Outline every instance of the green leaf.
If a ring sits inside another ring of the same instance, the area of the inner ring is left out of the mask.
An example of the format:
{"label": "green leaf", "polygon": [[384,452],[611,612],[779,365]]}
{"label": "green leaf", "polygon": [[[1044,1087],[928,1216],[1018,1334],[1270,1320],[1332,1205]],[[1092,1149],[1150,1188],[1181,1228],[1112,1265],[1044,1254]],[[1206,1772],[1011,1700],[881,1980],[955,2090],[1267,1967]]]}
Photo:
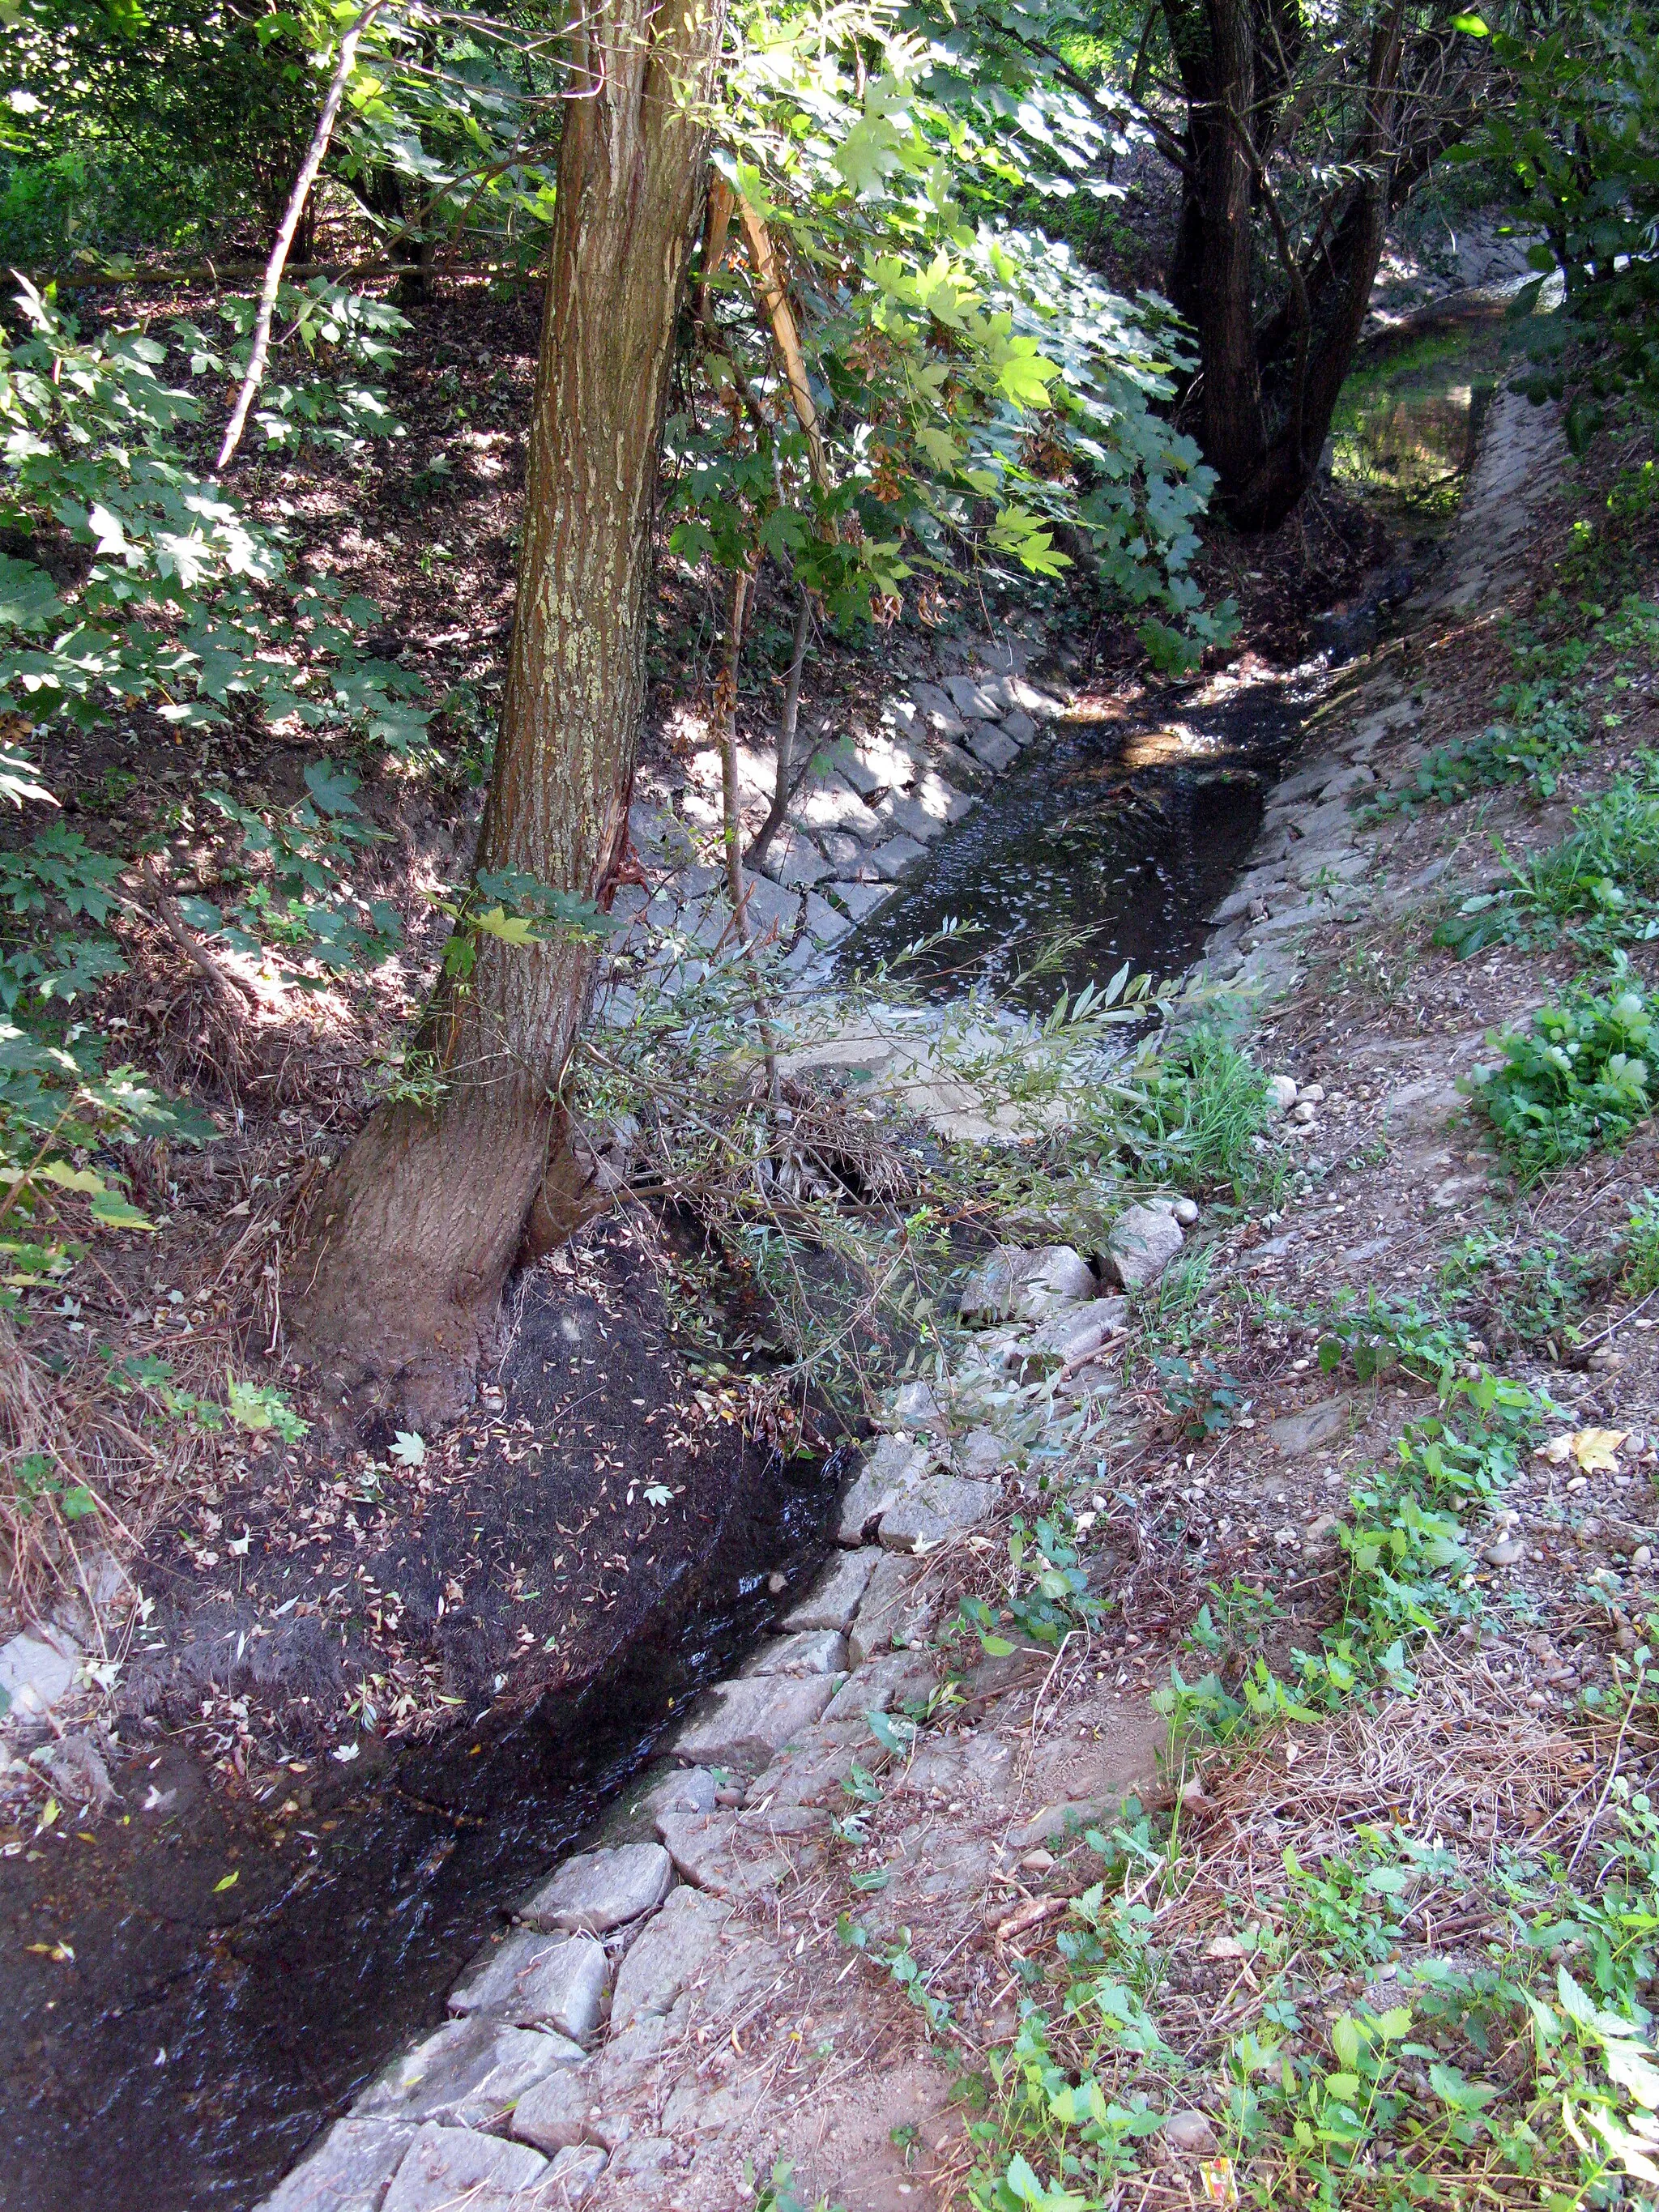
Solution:
{"label": "green leaf", "polygon": [[1461,14],[1451,18],[1453,28],[1474,38],[1483,39],[1491,35],[1489,27],[1483,19],[1474,14]]}
{"label": "green leaf", "polygon": [[237,1884],[240,1877],[240,1870],[234,1870],[214,1885],[214,1893],[217,1894],[228,1891]]}

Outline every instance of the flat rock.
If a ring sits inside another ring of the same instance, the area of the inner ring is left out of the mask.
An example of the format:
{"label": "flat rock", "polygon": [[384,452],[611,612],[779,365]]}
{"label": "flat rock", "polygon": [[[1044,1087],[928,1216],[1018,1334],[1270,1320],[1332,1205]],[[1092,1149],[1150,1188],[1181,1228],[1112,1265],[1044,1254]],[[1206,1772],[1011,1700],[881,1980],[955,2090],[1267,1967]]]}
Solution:
{"label": "flat rock", "polygon": [[893,1553],[917,1553],[929,1549],[987,1517],[998,1502],[1001,1488],[994,1480],[970,1480],[938,1473],[930,1474],[881,1516],[879,1535],[883,1548]]}
{"label": "flat rock", "polygon": [[936,1680],[933,1666],[925,1655],[903,1650],[872,1659],[848,1677],[823,1717],[828,1724],[854,1721],[872,1711],[889,1712],[915,1696],[925,1702]]}
{"label": "flat rock", "polygon": [[1127,1291],[1157,1280],[1182,1248],[1184,1240],[1181,1226],[1170,1213],[1139,1206],[1127,1208],[1113,1224],[1105,1255],[1107,1266],[1115,1280]]}
{"label": "flat rock", "polygon": [[4,1692],[8,1710],[21,1717],[41,1718],[52,1711],[74,1688],[80,1665],[80,1655],[67,1636],[51,1641],[27,1634],[18,1634],[0,1648],[0,1692]]}
{"label": "flat rock", "polygon": [[670,1885],[672,1875],[667,1853],[658,1844],[635,1843],[575,1856],[565,1863],[530,1899],[520,1916],[533,1929],[601,1934],[633,1920],[660,1904]]}
{"label": "flat rock", "polygon": [[1005,772],[1018,757],[1018,746],[990,723],[974,721],[966,726],[963,742],[976,761],[996,775]]}
{"label": "flat rock", "polygon": [[875,811],[895,830],[923,844],[930,843],[942,835],[948,825],[948,817],[943,810],[933,811],[921,795],[914,793],[906,794],[890,793]]}
{"label": "flat rock", "polygon": [[579,2045],[561,2036],[503,2028],[493,2019],[479,2015],[451,2021],[411,2050],[394,2059],[358,2100],[352,2117],[417,2122],[448,2119],[500,2103],[509,2070],[539,2064],[543,2071],[580,2063],[584,2054]]}
{"label": "flat rock", "polygon": [[809,891],[805,897],[803,919],[806,935],[816,945],[825,946],[835,944],[849,931],[853,925],[848,917],[815,892]]}
{"label": "flat rock", "polygon": [[925,1637],[936,1609],[935,1601],[915,1588],[916,1571],[907,1554],[886,1553],[873,1574],[848,1636],[848,1655],[854,1669],[863,1666],[868,1660],[918,1643]]}
{"label": "flat rock", "polygon": [[954,1473],[971,1478],[988,1476],[1012,1462],[1014,1455],[1011,1448],[994,1430],[982,1426],[975,1428],[954,1444],[951,1455]]}
{"label": "flat rock", "polygon": [[993,722],[1000,720],[1006,712],[1006,702],[997,690],[988,684],[969,677],[958,675],[946,678],[944,688],[957,712],[966,719]]}
{"label": "flat rock", "polygon": [[902,1387],[896,1394],[891,1404],[891,1417],[902,1430],[921,1433],[941,1431],[949,1425],[933,1384],[918,1379]]}
{"label": "flat rock", "polygon": [[689,1722],[672,1745],[675,1754],[688,1762],[751,1771],[764,1765],[780,1748],[814,1724],[834,1693],[835,1683],[826,1676],[754,1676],[715,1685],[698,1714]]}
{"label": "flat rock", "polygon": [[852,881],[836,880],[826,883],[823,888],[827,899],[840,905],[855,923],[866,919],[893,895],[893,885]]}
{"label": "flat rock", "polygon": [[1037,724],[1027,713],[1016,707],[1006,711],[1000,726],[1000,732],[1022,748],[1030,743],[1037,734]]}
{"label": "flat rock", "polygon": [[264,2201],[259,2212],[378,2212],[387,2184],[405,2155],[416,2131],[413,2124],[348,2116],[331,2126],[319,2145]]}
{"label": "flat rock", "polygon": [[877,872],[884,881],[894,882],[910,866],[926,855],[926,847],[912,837],[898,834],[877,848],[872,856],[872,864]]}
{"label": "flat rock", "polygon": [[1304,1455],[1347,1435],[1352,1414],[1350,1401],[1345,1397],[1332,1397],[1294,1414],[1281,1417],[1268,1425],[1268,1436],[1280,1452],[1290,1457]]}
{"label": "flat rock", "polygon": [[484,1957],[449,1996],[448,2008],[459,2016],[479,2012],[520,2027],[550,2027],[580,2044],[598,2025],[607,1980],[604,1948],[587,1935],[550,1936],[527,1929],[512,1936]]}
{"label": "flat rock", "polygon": [[968,1322],[1045,1319],[1058,1309],[1095,1298],[1100,1287],[1087,1261],[1072,1248],[1060,1245],[1030,1251],[1000,1244],[970,1273],[959,1298],[960,1318]]}
{"label": "flat rock", "polygon": [[847,1654],[845,1635],[837,1629],[817,1629],[799,1632],[763,1642],[744,1664],[739,1673],[744,1677],[828,1675],[846,1671]]}
{"label": "flat rock", "polygon": [[654,1828],[655,1819],[664,1813],[709,1811],[714,1807],[716,1785],[714,1776],[705,1767],[674,1768],[665,1773],[659,1772],[639,1795],[624,1800],[624,1814],[630,1823],[640,1823],[648,1831]]}
{"label": "flat rock", "polygon": [[785,1615],[780,1626],[790,1632],[829,1629],[843,1634],[850,1625],[880,1554],[873,1547],[838,1553],[810,1593]]}
{"label": "flat rock", "polygon": [[428,2122],[415,2135],[386,2195],[380,2212],[451,2212],[461,2203],[471,2212],[501,2212],[514,2192],[528,2188],[545,2173],[547,2162],[539,2153],[521,2143]]}
{"label": "flat rock", "polygon": [[552,2074],[520,2100],[508,2122],[512,2135],[550,2156],[568,2147],[593,2141],[591,2114],[595,2102],[593,2084],[586,2070],[571,2069]]}
{"label": "flat rock", "polygon": [[1038,1328],[1029,1338],[1013,1343],[1005,1355],[1005,1364],[1024,1381],[1087,1359],[1126,1327],[1128,1308],[1126,1297],[1098,1297],[1082,1306],[1067,1309]]}
{"label": "flat rock", "polygon": [[613,2039],[639,2019],[665,2014],[717,1958],[732,1908],[722,1901],[690,1887],[673,1889],[660,1911],[647,1924],[622,1961],[612,2002],[611,2032]]}

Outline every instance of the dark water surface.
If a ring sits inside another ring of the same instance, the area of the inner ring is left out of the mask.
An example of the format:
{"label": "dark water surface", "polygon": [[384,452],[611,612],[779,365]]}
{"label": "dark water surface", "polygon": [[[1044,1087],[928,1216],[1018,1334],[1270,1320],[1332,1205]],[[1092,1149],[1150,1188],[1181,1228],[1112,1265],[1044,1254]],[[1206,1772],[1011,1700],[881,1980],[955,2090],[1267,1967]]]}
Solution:
{"label": "dark water surface", "polygon": [[[1265,793],[1299,730],[1299,706],[1288,684],[1263,681],[1199,705],[1202,692],[1164,691],[1140,708],[1118,715],[1109,705],[1085,706],[1036,738],[976,809],[933,848],[924,870],[845,942],[842,972],[867,969],[955,921],[958,933],[903,965],[902,974],[936,1001],[961,996],[976,982],[1036,1012],[1051,1008],[1061,987],[1104,982],[1123,963],[1162,980],[1176,976],[1202,952],[1206,916],[1228,890],[1259,829]],[[1057,967],[1032,971],[1038,948],[1062,936],[1070,941]]]}
{"label": "dark water surface", "polygon": [[[781,1567],[797,1589],[824,1553],[837,1482],[833,1465],[802,1474],[776,1460],[733,1480],[731,1508],[703,1565],[693,1567],[613,1668],[588,1686],[386,1762],[371,1775],[320,1762],[293,1786],[307,1795],[283,1844],[274,1844],[270,1819],[209,1794],[195,1756],[160,1739],[114,1778],[131,1812],[79,1837],[40,1838],[37,1857],[0,1861],[0,1934],[7,2033],[0,2087],[0,2205],[7,2212],[203,2212],[254,2204],[381,2063],[443,2018],[446,1993],[506,1906],[579,1838],[694,1691],[727,1673],[792,1598],[769,1590],[769,1575]],[[140,1812],[150,1790],[179,1792],[163,1826]]]}

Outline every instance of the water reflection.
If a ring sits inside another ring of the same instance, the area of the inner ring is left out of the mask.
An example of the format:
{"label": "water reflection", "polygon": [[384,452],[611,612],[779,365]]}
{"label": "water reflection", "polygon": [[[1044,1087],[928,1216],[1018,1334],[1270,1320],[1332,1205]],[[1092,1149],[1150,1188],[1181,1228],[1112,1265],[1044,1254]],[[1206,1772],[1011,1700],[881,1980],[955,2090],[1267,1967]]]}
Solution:
{"label": "water reflection", "polygon": [[[927,998],[945,1002],[982,985],[1028,1010],[1047,1012],[1064,986],[1104,982],[1126,959],[1133,971],[1172,977],[1201,952],[1206,914],[1224,893],[1257,831],[1264,791],[1294,738],[1299,712],[1291,687],[1268,682],[1245,688],[1215,685],[1182,698],[1178,715],[1131,714],[1116,702],[1085,702],[1025,753],[983,804],[933,848],[921,881],[902,890],[846,942],[841,972],[866,971],[954,921],[957,932],[903,969]],[[1042,947],[1065,940],[1058,964],[1031,972]]]}

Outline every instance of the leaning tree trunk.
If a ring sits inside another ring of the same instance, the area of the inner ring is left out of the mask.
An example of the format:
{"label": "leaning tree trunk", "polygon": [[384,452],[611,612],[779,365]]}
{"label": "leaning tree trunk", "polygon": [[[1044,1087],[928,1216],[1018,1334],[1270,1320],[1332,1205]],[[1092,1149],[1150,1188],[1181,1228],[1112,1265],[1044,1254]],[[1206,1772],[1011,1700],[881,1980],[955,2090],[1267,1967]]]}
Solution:
{"label": "leaning tree trunk", "polygon": [[[628,793],[645,695],[644,631],[655,485],[673,333],[702,189],[708,103],[721,31],[720,0],[602,0],[581,19],[560,152],[549,282],[531,433],[524,545],[501,731],[477,858],[479,872],[514,870],[604,904],[626,844]],[[289,1322],[295,1350],[316,1361],[357,1413],[384,1409],[418,1427],[451,1419],[470,1403],[501,1289],[544,1177],[559,1087],[589,994],[592,953],[570,938],[524,948],[479,932],[471,975],[440,985],[420,1039],[444,1085],[435,1105],[391,1104],[374,1112],[325,1186],[294,1272]]]}

